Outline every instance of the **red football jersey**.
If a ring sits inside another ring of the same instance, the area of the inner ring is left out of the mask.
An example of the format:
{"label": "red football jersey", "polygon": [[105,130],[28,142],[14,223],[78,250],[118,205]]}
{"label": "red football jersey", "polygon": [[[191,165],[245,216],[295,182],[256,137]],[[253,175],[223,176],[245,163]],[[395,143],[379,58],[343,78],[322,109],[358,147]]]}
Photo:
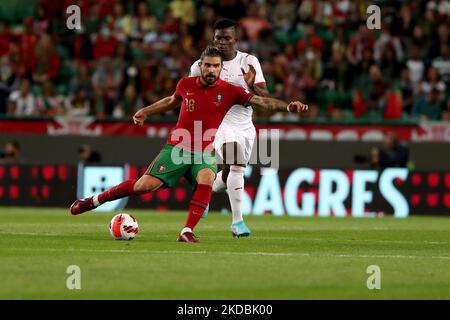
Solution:
{"label": "red football jersey", "polygon": [[232,106],[237,104],[246,106],[253,94],[240,87],[231,84],[220,79],[212,86],[206,86],[202,84],[199,77],[187,77],[180,80],[177,85],[175,93],[175,97],[182,100],[182,104],[177,124],[168,137],[167,143],[174,145],[187,150],[196,151],[212,151],[212,142],[218,128],[226,114]]}

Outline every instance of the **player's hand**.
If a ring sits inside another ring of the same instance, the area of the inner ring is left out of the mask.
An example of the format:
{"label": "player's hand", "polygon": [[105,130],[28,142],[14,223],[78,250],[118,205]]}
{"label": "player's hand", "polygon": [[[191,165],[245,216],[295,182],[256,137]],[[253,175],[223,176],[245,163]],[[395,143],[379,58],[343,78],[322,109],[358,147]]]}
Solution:
{"label": "player's hand", "polygon": [[307,111],[308,109],[308,105],[306,104],[304,104],[299,101],[292,101],[294,102],[290,102],[287,107],[288,112],[299,113],[303,111]]}
{"label": "player's hand", "polygon": [[255,82],[256,72],[255,68],[250,64],[249,65],[249,69],[246,73],[242,67],[241,70],[244,76],[244,79],[247,84],[250,88],[252,88]]}
{"label": "player's hand", "polygon": [[142,110],[144,109],[139,109],[141,110],[137,111],[133,117],[133,120],[135,124],[140,126],[143,125],[144,122],[147,117],[146,113]]}

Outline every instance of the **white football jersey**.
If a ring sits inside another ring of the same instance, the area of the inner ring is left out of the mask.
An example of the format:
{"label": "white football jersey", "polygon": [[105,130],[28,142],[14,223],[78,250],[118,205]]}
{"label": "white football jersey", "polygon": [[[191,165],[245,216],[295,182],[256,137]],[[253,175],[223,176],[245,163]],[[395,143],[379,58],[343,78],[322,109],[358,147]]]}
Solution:
{"label": "white football jersey", "polygon": [[[233,60],[223,61],[223,68],[220,75],[221,79],[230,83],[244,88],[250,92],[250,89],[245,81],[241,68],[247,73],[249,69],[249,65],[252,65],[256,70],[255,84],[262,83],[266,83],[263,75],[261,66],[258,60],[255,56],[242,52],[238,51],[236,56]],[[253,110],[251,106],[245,108],[239,105],[234,105],[224,117],[223,121],[232,126],[236,126],[243,129],[253,126],[252,119],[252,114]],[[200,69],[199,64],[200,60],[196,60],[191,67],[190,72],[190,76],[200,76]]]}

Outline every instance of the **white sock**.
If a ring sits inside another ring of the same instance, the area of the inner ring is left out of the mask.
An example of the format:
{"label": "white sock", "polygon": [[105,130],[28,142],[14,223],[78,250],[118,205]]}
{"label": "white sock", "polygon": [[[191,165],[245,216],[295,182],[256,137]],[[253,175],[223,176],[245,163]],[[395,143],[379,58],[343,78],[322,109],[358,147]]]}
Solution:
{"label": "white sock", "polygon": [[242,214],[242,203],[244,188],[244,174],[245,168],[238,166],[231,166],[229,175],[227,180],[228,194],[231,206],[233,218],[232,216],[232,223],[235,223],[243,219]]}
{"label": "white sock", "polygon": [[222,178],[222,171],[221,171],[217,173],[215,180],[213,184],[213,191],[217,193],[218,192],[222,192],[226,190],[227,186],[223,181]]}
{"label": "white sock", "polygon": [[191,228],[185,227],[184,227],[181,232],[181,235],[187,232],[193,233],[191,232],[193,232]]}
{"label": "white sock", "polygon": [[93,202],[95,207],[98,207],[100,204],[98,199],[98,195],[94,195],[93,198]]}

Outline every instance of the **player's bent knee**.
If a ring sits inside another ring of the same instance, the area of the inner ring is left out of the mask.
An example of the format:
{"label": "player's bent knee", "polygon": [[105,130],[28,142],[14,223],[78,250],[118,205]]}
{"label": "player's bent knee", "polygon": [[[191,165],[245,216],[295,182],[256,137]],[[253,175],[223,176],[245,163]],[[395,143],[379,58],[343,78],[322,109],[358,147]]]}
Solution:
{"label": "player's bent knee", "polygon": [[202,184],[213,185],[215,178],[215,174],[213,170],[209,169],[203,169],[199,171],[197,178],[197,183]]}
{"label": "player's bent knee", "polygon": [[147,193],[155,190],[159,188],[163,183],[157,178],[153,176],[149,175],[144,175],[137,181],[134,187],[134,191],[141,194],[143,193]]}

